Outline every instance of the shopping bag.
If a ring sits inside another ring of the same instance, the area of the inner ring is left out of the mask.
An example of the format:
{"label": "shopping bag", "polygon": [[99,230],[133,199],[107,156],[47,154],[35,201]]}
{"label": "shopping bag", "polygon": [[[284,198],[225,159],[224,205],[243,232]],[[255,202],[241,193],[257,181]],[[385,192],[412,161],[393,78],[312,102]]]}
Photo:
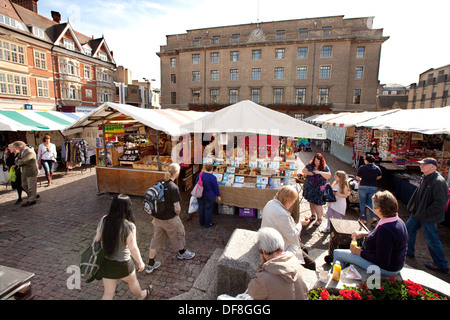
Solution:
{"label": "shopping bag", "polygon": [[191,195],[198,198],[202,197],[203,189],[202,175],[203,172],[200,172],[199,178],[191,193]]}
{"label": "shopping bag", "polygon": [[17,178],[16,176],[16,172],[14,168],[10,168],[10,169],[8,177],[8,181],[15,182]]}
{"label": "shopping bag", "polygon": [[198,211],[198,201],[197,197],[193,196],[191,196],[190,200],[188,213],[190,214],[195,212]]}
{"label": "shopping bag", "polygon": [[335,197],[332,189],[330,185],[331,184],[326,184],[325,187],[324,192],[322,198],[323,201],[328,202],[336,202],[336,197]]}

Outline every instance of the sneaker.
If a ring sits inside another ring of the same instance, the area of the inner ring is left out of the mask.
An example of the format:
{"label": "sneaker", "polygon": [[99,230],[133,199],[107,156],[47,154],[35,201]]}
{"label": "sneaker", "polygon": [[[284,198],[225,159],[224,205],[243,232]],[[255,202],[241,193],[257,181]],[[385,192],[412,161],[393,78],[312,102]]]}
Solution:
{"label": "sneaker", "polygon": [[155,269],[159,268],[161,264],[161,262],[157,261],[155,261],[155,264],[153,266],[147,265],[146,272],[148,274],[152,273]]}
{"label": "sneaker", "polygon": [[177,253],[177,258],[181,260],[189,260],[194,258],[195,257],[195,253],[187,250],[185,250],[185,252],[183,254]]}

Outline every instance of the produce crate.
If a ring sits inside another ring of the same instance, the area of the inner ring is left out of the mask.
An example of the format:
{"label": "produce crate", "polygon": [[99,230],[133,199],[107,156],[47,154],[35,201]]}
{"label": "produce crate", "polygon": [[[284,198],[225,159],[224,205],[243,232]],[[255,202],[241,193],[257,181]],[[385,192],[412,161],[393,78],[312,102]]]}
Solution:
{"label": "produce crate", "polygon": [[[132,164],[133,169],[142,169],[147,170],[158,171],[158,167],[157,156],[152,155],[144,158]],[[168,167],[168,165],[172,162],[169,156],[160,156],[161,166],[161,171],[167,171]]]}
{"label": "produce crate", "polygon": [[247,208],[239,207],[239,216],[242,217],[256,217],[256,209],[252,208]]}
{"label": "produce crate", "polygon": [[235,207],[230,205],[224,204],[218,204],[218,210],[219,214],[234,215],[235,211]]}

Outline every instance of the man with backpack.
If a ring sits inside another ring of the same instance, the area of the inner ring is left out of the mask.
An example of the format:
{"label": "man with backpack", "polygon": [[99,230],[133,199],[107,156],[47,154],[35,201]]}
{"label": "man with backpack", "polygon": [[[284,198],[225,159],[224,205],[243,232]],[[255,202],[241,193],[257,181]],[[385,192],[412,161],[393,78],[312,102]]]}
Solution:
{"label": "man with backpack", "polygon": [[178,186],[173,182],[178,178],[180,171],[180,167],[176,162],[169,165],[165,176],[164,189],[164,200],[158,202],[152,213],[154,217],[153,223],[154,225],[154,234],[150,245],[149,254],[149,262],[146,269],[147,274],[151,273],[161,265],[161,261],[155,261],[155,257],[158,250],[162,248],[166,245],[167,240],[169,238],[172,249],[177,250],[177,258],[181,260],[188,260],[194,258],[195,254],[185,249],[185,231],[184,226],[179,216],[181,209],[180,203],[181,197]]}

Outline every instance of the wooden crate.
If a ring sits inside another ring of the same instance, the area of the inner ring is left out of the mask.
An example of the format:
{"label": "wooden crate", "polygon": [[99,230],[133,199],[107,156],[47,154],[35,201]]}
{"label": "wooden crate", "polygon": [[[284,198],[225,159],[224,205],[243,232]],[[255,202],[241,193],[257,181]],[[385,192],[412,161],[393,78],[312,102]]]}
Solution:
{"label": "wooden crate", "polygon": [[[147,170],[158,171],[158,165],[157,160],[156,162],[157,157],[153,155],[144,158],[132,164],[134,170],[135,169],[140,169]],[[160,161],[163,162],[167,162],[171,163],[171,160],[169,156],[160,156]],[[168,167],[168,165],[161,165],[161,171],[167,171]],[[156,160],[155,161],[155,162],[151,164],[146,164],[151,158]]]}

